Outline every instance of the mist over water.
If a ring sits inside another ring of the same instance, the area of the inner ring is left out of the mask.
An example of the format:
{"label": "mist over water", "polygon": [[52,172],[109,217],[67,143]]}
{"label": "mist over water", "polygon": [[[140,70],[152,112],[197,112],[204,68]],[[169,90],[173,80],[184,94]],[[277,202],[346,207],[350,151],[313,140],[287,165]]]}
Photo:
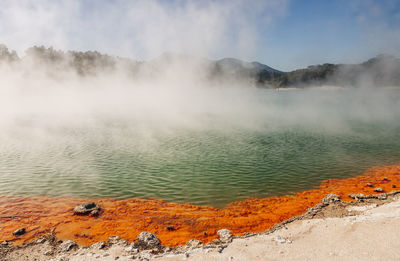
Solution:
{"label": "mist over water", "polygon": [[258,89],[246,84],[229,84],[213,85],[197,78],[169,74],[162,79],[130,81],[120,75],[110,75],[91,78],[75,78],[71,76],[58,80],[37,73],[22,77],[3,72],[0,100],[0,195],[36,195],[127,198],[134,197],[149,197],[173,201],[212,205],[220,207],[230,202],[255,196],[260,197],[285,194],[318,186],[321,180],[354,176],[375,165],[398,164],[400,160],[400,92],[397,88],[320,88],[277,90]]}

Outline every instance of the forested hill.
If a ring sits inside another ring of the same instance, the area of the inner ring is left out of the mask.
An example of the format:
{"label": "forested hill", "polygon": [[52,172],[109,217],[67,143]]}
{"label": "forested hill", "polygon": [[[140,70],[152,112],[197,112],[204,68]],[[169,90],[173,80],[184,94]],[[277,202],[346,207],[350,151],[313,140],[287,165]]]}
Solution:
{"label": "forested hill", "polygon": [[60,73],[73,73],[80,77],[93,77],[106,73],[122,72],[133,78],[139,78],[148,77],[153,78],[171,71],[184,75],[188,73],[199,75],[205,79],[215,82],[234,83],[240,82],[249,83],[262,88],[274,88],[301,87],[330,85],[337,86],[358,86],[362,85],[379,86],[400,86],[400,59],[389,55],[380,55],[360,64],[333,64],[313,65],[306,68],[287,72],[280,71],[258,62],[246,62],[232,58],[226,58],[218,60],[212,60],[186,55],[170,53],[166,53],[152,60],[143,62],[130,59],[112,56],[93,51],[84,52],[70,51],[63,51],[37,46],[27,49],[23,57],[19,57],[15,51],[11,51],[5,45],[0,45],[0,63],[10,65],[21,70],[43,69],[53,75]]}

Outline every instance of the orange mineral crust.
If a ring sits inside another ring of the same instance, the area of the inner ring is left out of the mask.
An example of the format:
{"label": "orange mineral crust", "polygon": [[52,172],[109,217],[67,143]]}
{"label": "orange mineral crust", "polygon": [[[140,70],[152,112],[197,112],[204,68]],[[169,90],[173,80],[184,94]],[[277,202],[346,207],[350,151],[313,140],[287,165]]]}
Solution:
{"label": "orange mineral crust", "polygon": [[[151,232],[157,235],[165,246],[171,246],[183,245],[192,238],[201,240],[205,243],[217,238],[216,232],[223,227],[232,230],[235,235],[240,235],[246,232],[259,232],[267,230],[275,224],[303,213],[309,208],[320,202],[327,193],[335,193],[341,196],[342,200],[350,201],[349,193],[377,194],[373,189],[379,187],[386,192],[399,189],[400,183],[400,164],[395,166],[373,167],[361,176],[340,180],[328,180],[322,183],[319,188],[290,195],[265,198],[255,198],[232,203],[221,209],[210,207],[166,202],[161,200],[147,199],[133,199],[121,200],[109,199],[91,200],[101,205],[102,211],[99,216],[78,216],[73,214],[73,208],[77,205],[89,201],[88,199],[64,197],[55,198],[49,197],[12,197],[6,196],[0,197],[0,240],[9,240],[19,244],[30,241],[40,236],[53,232],[58,239],[67,240],[74,240],[81,245],[88,245],[100,241],[105,241],[111,236],[117,235],[129,241],[134,241],[139,233],[145,231]],[[14,236],[12,232],[21,227],[26,227],[26,234],[19,236]]]}

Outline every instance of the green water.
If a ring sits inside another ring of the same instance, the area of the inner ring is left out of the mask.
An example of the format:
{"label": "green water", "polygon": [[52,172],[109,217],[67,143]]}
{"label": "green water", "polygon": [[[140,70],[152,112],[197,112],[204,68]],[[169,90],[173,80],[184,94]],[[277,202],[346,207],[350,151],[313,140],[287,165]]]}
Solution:
{"label": "green water", "polygon": [[153,198],[221,207],[230,202],[251,197],[263,197],[286,194],[316,187],[321,181],[331,178],[344,178],[362,174],[367,168],[377,165],[400,164],[400,117],[399,96],[397,92],[379,96],[374,93],[374,98],[345,93],[308,93],[258,91],[233,101],[239,108],[227,110],[232,103],[227,103],[224,114],[213,110],[198,110],[172,118],[154,116],[151,120],[119,114],[97,115],[90,118],[80,115],[75,117],[80,120],[60,119],[52,115],[19,115],[1,129],[0,142],[0,195],[45,195],[58,196],[131,198],[132,197]]}

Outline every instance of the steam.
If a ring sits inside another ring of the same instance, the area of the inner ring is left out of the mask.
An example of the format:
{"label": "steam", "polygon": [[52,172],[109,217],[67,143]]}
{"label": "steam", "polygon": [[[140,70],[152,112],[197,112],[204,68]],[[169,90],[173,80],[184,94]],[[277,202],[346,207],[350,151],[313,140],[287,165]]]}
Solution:
{"label": "steam", "polygon": [[31,46],[43,44],[65,50],[95,50],[115,55],[148,60],[158,56],[166,51],[184,53],[205,57],[228,57],[234,55],[239,58],[248,58],[257,53],[259,46],[258,37],[261,28],[265,31],[273,22],[284,15],[287,4],[287,0],[252,1],[251,6],[247,1],[241,0],[203,1],[183,0],[165,1],[149,0],[129,1],[125,0],[109,1],[104,0],[98,1],[39,0],[33,3],[27,0],[19,1],[6,0],[0,2],[0,33],[3,43],[16,49],[20,54]]}

